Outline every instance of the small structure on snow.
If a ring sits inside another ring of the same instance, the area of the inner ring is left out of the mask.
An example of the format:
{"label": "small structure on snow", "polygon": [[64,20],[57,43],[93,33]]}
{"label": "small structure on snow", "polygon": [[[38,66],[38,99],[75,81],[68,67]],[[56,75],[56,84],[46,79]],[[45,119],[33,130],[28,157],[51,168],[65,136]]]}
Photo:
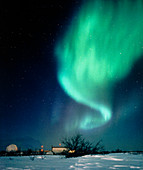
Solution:
{"label": "small structure on snow", "polygon": [[7,145],[6,150],[8,152],[14,152],[18,151],[18,147],[14,144],[12,144],[8,146]]}
{"label": "small structure on snow", "polygon": [[70,150],[68,148],[60,146],[52,146],[52,150],[53,154],[62,154],[64,152]]}

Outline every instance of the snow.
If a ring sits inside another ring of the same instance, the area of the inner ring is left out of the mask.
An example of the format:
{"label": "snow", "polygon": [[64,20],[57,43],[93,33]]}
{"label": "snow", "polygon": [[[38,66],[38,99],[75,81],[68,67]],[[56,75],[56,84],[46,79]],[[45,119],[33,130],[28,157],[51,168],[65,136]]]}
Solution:
{"label": "snow", "polygon": [[80,157],[74,158],[67,158],[67,160],[64,156],[54,155],[31,156],[13,157],[0,157],[0,169],[3,170],[31,170],[35,169],[37,170],[58,169],[56,170],[76,169],[80,170],[85,169],[143,169],[143,155],[141,154],[135,155],[127,153],[126,154],[118,153],[120,154],[115,153],[114,154],[102,155],[88,155]]}

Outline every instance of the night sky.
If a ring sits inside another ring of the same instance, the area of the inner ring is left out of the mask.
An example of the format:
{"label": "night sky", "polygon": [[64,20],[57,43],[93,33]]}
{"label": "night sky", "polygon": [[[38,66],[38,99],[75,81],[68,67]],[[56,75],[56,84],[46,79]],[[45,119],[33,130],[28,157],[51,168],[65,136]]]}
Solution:
{"label": "night sky", "polygon": [[[44,144],[44,149],[50,149],[51,145],[58,145],[62,137],[68,136],[80,132],[93,143],[102,139],[106,150],[113,150],[117,149],[128,150],[143,150],[143,50],[138,59],[134,61],[128,74],[114,84],[114,88],[112,88],[112,92],[108,91],[112,105],[111,107],[112,113],[111,119],[100,126],[90,128],[78,126],[83,119],[88,113],[94,117],[94,109],[88,106],[83,102],[74,100],[74,96],[70,95],[58,80],[58,62],[55,50],[58,43],[63,43],[62,37],[64,37],[65,32],[70,28],[73,18],[77,16],[82,7],[82,1],[74,0],[69,1],[59,0],[37,1],[32,0],[27,3],[23,1],[0,3],[0,150],[5,150],[6,146],[13,143],[22,149],[26,149],[30,148],[35,149]],[[121,43],[127,42],[126,35]],[[116,5],[117,1],[114,1],[114,8]],[[143,25],[143,19],[139,22]],[[67,65],[71,61],[68,58]],[[101,67],[101,73],[104,68]],[[101,100],[105,94],[102,94]],[[133,17],[128,16],[131,20]],[[64,48],[60,47],[64,52]],[[134,24],[133,30],[136,26]],[[100,47],[102,52],[104,50]],[[109,98],[104,99],[108,100]]]}

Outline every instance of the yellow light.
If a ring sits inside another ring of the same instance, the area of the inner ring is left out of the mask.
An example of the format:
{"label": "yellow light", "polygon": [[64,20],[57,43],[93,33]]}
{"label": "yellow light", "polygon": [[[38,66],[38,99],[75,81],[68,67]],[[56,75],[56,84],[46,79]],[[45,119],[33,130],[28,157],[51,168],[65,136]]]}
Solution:
{"label": "yellow light", "polygon": [[75,150],[70,150],[69,153],[75,153]]}

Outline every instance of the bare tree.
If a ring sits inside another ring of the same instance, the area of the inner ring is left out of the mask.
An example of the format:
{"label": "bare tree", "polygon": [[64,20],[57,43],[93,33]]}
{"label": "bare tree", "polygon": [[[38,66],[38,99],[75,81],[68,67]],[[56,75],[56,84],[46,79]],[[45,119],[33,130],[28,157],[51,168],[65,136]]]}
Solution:
{"label": "bare tree", "polygon": [[102,140],[101,140],[97,142],[95,146],[92,147],[92,153],[96,153],[100,151],[100,152],[103,151],[104,151],[104,146],[100,143],[102,143]]}
{"label": "bare tree", "polygon": [[63,142],[64,146],[70,150],[75,150],[76,151],[81,149],[83,144],[84,144],[84,139],[83,139],[81,134],[77,134],[77,135],[70,137],[63,138],[61,142],[62,144]]}
{"label": "bare tree", "polygon": [[64,144],[65,147],[69,149],[68,151],[70,150],[74,150],[74,153],[77,154],[87,154],[96,153],[100,150],[103,150],[103,146],[101,145],[101,141],[103,140],[101,140],[98,142],[97,143],[95,146],[90,142],[84,139],[82,135],[80,134],[76,134],[78,135],[75,135],[71,137],[66,137],[61,140],[61,143]]}

